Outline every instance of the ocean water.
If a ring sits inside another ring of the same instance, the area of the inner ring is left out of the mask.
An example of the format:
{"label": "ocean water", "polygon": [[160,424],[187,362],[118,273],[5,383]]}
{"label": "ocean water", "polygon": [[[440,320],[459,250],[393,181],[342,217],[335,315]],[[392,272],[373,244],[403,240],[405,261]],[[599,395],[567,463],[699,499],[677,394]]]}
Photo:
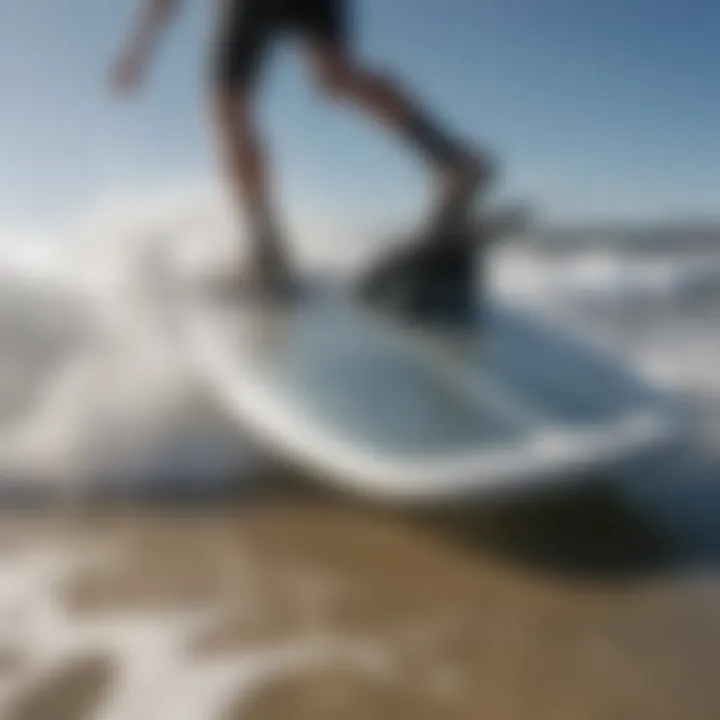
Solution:
{"label": "ocean water", "polygon": [[[104,211],[54,234],[5,233],[0,244],[0,505],[10,509],[0,521],[0,715],[15,720],[57,716],[79,718],[210,718],[429,717],[585,717],[718,717],[717,667],[720,630],[716,569],[720,560],[720,374],[715,363],[720,349],[720,249],[667,252],[639,258],[620,248],[599,247],[560,255],[540,251],[529,241],[499,248],[493,257],[492,292],[617,355],[681,401],[694,430],[686,451],[656,467],[629,467],[611,479],[624,501],[599,493],[584,499],[489,510],[464,527],[461,517],[439,528],[357,508],[313,502],[260,503],[249,513],[242,502],[225,514],[142,512],[16,514],[18,500],[58,508],[89,496],[144,498],[155,493],[218,499],[253,481],[263,463],[199,384],[173,334],[169,273],[215,278],[239,259],[230,221],[216,208],[183,204]],[[306,265],[348,273],[358,261],[357,254],[329,253],[333,237],[323,237]],[[680,560],[661,578],[652,571],[657,545]]]}
{"label": "ocean water", "polygon": [[65,234],[28,242],[21,235],[4,238],[0,255],[1,294],[0,349],[2,368],[2,429],[0,433],[0,483],[4,492],[25,497],[68,497],[106,491],[125,493],[167,485],[191,488],[201,482],[205,492],[237,475],[247,457],[234,435],[203,400],[169,334],[161,300],[162,284],[156,277],[158,249],[165,231],[182,243],[183,237],[174,232],[176,225],[188,231],[183,213],[176,218],[108,212],[106,216],[90,218]]}
{"label": "ocean water", "polygon": [[[106,492],[125,494],[165,488],[203,494],[236,485],[254,472],[253,449],[242,439],[200,387],[171,331],[166,279],[171,272],[216,275],[241,260],[229,217],[216,206],[166,203],[153,208],[128,206],[97,212],[70,227],[45,235],[6,232],[0,246],[0,495],[67,498]],[[623,479],[633,493],[672,523],[693,528],[693,535],[714,536],[713,512],[720,507],[715,457],[720,446],[720,327],[720,245],[685,251],[680,236],[676,248],[637,255],[617,244],[550,253],[533,246],[532,239],[497,248],[492,259],[491,292],[538,314],[622,359],[642,375],[679,398],[692,416],[696,444],[677,467]],[[318,257],[340,274],[350,272],[359,259],[338,249],[331,257],[327,238],[318,238]],[[677,506],[686,507],[678,519]]]}

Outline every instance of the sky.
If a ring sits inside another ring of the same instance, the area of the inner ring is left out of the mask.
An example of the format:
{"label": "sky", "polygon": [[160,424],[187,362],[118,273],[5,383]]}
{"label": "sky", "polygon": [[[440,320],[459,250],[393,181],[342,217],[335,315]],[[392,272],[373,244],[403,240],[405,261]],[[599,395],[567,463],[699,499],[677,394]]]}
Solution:
{"label": "sky", "polygon": [[[479,146],[488,145],[503,164],[495,200],[522,198],[533,203],[540,217],[552,222],[658,219],[681,216],[717,216],[720,211],[720,42],[720,4],[713,0],[354,0],[357,57],[391,72],[459,133]],[[167,35],[143,93],[130,102],[113,96],[106,85],[108,70],[135,10],[135,0],[6,0],[0,3],[0,225],[58,223],[112,197],[217,183],[216,159],[205,106],[204,82],[213,0],[184,0],[185,12]],[[420,212],[430,190],[419,159],[372,122],[326,100],[313,86],[296,43],[285,43],[276,48],[259,95],[258,107],[281,206],[309,206],[353,224]]]}

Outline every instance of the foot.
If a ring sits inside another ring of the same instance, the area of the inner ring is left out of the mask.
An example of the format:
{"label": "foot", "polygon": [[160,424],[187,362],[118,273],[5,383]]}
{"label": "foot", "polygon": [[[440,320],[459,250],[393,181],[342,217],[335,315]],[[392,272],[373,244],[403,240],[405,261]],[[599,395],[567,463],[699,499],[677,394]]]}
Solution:
{"label": "foot", "polygon": [[492,161],[486,156],[465,152],[441,169],[442,187],[440,198],[430,217],[425,235],[431,237],[439,237],[466,226],[468,221],[472,203],[478,193],[485,191],[493,179],[495,172]]}

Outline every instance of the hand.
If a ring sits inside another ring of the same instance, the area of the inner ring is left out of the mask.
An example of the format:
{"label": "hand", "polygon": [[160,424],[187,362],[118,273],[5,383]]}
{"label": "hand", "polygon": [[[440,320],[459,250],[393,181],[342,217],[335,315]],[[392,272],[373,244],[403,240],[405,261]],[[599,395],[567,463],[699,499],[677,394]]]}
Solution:
{"label": "hand", "polygon": [[128,94],[137,90],[142,84],[144,73],[144,68],[143,64],[138,56],[133,54],[128,54],[121,57],[118,63],[112,68],[111,75],[111,84],[117,92],[124,94]]}

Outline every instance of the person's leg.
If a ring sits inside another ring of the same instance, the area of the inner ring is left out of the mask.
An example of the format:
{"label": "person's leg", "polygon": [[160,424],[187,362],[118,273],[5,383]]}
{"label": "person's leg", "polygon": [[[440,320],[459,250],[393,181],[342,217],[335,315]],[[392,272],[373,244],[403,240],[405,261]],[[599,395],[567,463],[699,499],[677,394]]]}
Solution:
{"label": "person's leg", "polygon": [[349,0],[304,0],[298,4],[306,15],[298,20],[309,40],[314,71],[319,83],[333,95],[349,101],[395,132],[419,152],[439,173],[442,183],[441,199],[430,220],[430,229],[447,228],[452,221],[462,221],[477,190],[488,182],[492,173],[492,163],[487,156],[474,154],[428,113],[414,98],[387,75],[370,70],[357,64],[353,58],[349,40],[350,29],[347,14]]}
{"label": "person's leg", "polygon": [[254,123],[252,94],[248,92],[223,89],[215,89],[213,101],[213,117],[220,148],[221,161],[228,178],[235,200],[244,210],[247,218],[251,241],[257,254],[261,254],[266,247],[271,252],[279,243],[279,234],[275,213],[272,209],[267,159]]}
{"label": "person's leg", "polygon": [[316,69],[320,82],[332,94],[351,101],[371,116],[388,126],[418,151],[439,172],[443,187],[440,201],[430,221],[430,227],[446,227],[454,220],[462,221],[475,192],[490,179],[491,167],[489,159],[475,154],[447,132],[405,92],[386,75],[355,66],[347,55],[332,47],[318,44],[313,49]]}
{"label": "person's leg", "polygon": [[274,19],[271,14],[263,11],[263,3],[244,3],[237,1],[229,3],[216,50],[211,99],[213,120],[219,147],[221,164],[227,175],[235,201],[246,213],[250,246],[250,265],[259,281],[272,282],[286,277],[287,269],[275,212],[272,204],[268,165],[254,117],[254,85],[266,47],[271,38]]}

